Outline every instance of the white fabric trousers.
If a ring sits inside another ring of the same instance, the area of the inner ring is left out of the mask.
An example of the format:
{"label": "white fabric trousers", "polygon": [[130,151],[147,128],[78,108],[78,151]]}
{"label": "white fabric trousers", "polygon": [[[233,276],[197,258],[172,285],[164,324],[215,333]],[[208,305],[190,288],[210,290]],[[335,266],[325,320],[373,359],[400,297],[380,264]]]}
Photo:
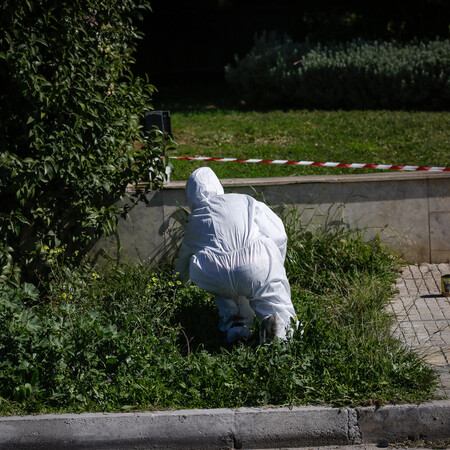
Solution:
{"label": "white fabric trousers", "polygon": [[283,264],[281,253],[272,240],[265,238],[261,238],[254,241],[247,247],[228,253],[219,253],[208,250],[201,251],[192,258],[190,266],[190,278],[196,285],[214,294],[221,319],[220,329],[225,332],[235,325],[251,326],[255,313],[260,323],[266,317],[277,312],[283,321],[286,329],[290,326],[290,319],[295,317],[295,312],[291,301],[289,284]]}

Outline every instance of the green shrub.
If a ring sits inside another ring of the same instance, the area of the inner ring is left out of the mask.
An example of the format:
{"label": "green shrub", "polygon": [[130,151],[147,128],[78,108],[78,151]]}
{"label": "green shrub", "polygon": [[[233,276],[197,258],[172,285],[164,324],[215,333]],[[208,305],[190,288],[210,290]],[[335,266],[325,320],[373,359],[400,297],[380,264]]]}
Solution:
{"label": "green shrub", "polygon": [[288,37],[280,38],[273,34],[264,34],[256,39],[254,48],[242,60],[236,60],[236,66],[226,65],[226,74],[228,82],[251,104],[270,106],[287,106],[299,108],[447,108],[450,103],[450,41],[409,42],[411,43],[366,41],[356,40],[351,42],[312,46],[307,43],[295,43]]}
{"label": "green shrub", "polygon": [[[32,285],[26,284],[20,289],[0,284],[0,322],[2,329],[0,336],[0,398],[27,405],[28,410],[36,410],[48,407],[59,408],[69,407],[78,410],[86,407],[95,408],[95,403],[112,408],[111,402],[128,403],[133,401],[131,393],[140,388],[140,377],[157,375],[158,361],[165,361],[166,354],[170,354],[176,341],[177,328],[168,326],[176,304],[174,300],[175,284],[167,273],[148,272],[138,267],[127,270],[126,275],[119,271],[112,271],[107,278],[87,269],[67,273],[61,278],[54,278],[47,303],[38,304],[38,292]],[[116,391],[123,388],[122,393]]]}
{"label": "green shrub", "polygon": [[154,162],[156,174],[162,169],[161,146],[156,140],[143,146],[136,146],[136,141],[144,142],[140,120],[145,110],[151,109],[150,98],[154,88],[145,80],[134,78],[129,71],[135,49],[135,39],[140,36],[133,22],[149,7],[146,0],[108,0],[99,2],[88,0],[5,0],[0,7],[0,99],[2,106],[0,113],[0,260],[2,281],[18,282],[20,267],[26,279],[32,279],[36,270],[42,277],[42,246],[57,248],[64,244],[73,249],[83,250],[91,238],[103,232],[110,233],[114,228],[118,211],[111,203],[124,193],[127,183],[134,183],[148,175],[149,159]]}

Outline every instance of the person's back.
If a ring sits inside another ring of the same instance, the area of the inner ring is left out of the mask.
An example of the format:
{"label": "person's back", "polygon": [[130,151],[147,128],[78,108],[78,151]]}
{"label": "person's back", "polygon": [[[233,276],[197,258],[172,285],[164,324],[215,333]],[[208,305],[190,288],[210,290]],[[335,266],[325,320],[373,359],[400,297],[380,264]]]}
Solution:
{"label": "person's back", "polygon": [[175,270],[183,281],[190,279],[198,286],[214,294],[221,318],[221,330],[227,332],[228,342],[247,337],[255,313],[261,323],[271,324],[270,327],[263,327],[269,335],[285,338],[292,317],[296,322],[295,312],[290,299],[290,288],[283,265],[285,256],[287,239],[282,222],[266,205],[244,194],[225,194],[219,180],[211,169],[204,167],[193,172],[186,185],[186,192],[191,212],[189,216],[186,231]]}
{"label": "person's back", "polygon": [[255,221],[255,200],[247,195],[239,194],[221,194],[213,197],[203,202],[201,207],[196,208],[190,216],[186,231],[187,238],[191,244],[199,250],[207,247],[212,251],[220,253],[228,253],[248,246],[251,242],[260,237],[259,229]]}

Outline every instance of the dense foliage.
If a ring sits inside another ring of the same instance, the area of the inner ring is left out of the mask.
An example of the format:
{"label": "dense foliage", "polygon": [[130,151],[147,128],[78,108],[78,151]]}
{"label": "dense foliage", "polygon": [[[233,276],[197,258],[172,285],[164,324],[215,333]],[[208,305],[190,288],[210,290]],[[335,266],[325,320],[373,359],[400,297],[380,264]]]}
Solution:
{"label": "dense foliage", "polygon": [[304,233],[291,226],[287,267],[293,302],[302,325],[288,345],[276,341],[259,346],[257,322],[252,337],[246,345],[228,346],[218,327],[219,319],[213,297],[195,286],[183,287],[172,277],[170,268],[149,269],[145,264],[116,269],[99,274],[86,267],[71,270],[63,263],[68,255],[48,249],[46,256],[52,275],[45,300],[31,284],[15,290],[5,284],[0,289],[0,414],[19,414],[34,412],[146,410],[173,408],[198,408],[311,404],[358,405],[405,401],[414,402],[432,398],[435,378],[432,370],[416,355],[391,336],[391,318],[384,307],[389,300],[394,271],[399,261],[383,249],[378,242],[364,243],[361,238],[339,230]]}
{"label": "dense foliage", "polygon": [[447,108],[450,104],[450,40],[408,43],[367,41],[356,40],[344,43],[321,44],[297,43],[288,37],[279,38],[275,33],[263,35],[256,39],[254,47],[244,58],[236,61],[236,66],[227,65],[226,69],[227,79],[246,101],[254,105],[274,106],[278,105],[299,108],[404,108],[437,109]]}
{"label": "dense foliage", "polygon": [[150,96],[154,88],[145,80],[133,78],[129,70],[138,33],[134,23],[148,7],[146,0],[104,0],[99,2],[88,0],[4,0],[0,7],[0,100],[2,107],[0,111],[0,263],[2,280],[18,283],[21,268],[24,279],[35,280],[35,271],[43,277],[42,251],[44,244],[55,249],[67,243],[68,248],[83,249],[91,238],[102,232],[112,232],[118,210],[111,203],[125,192],[126,185],[140,180],[148,171],[149,161],[163,161],[154,157],[161,154],[161,146],[156,142],[137,147],[134,142],[143,140],[140,120],[145,110],[150,109]]}

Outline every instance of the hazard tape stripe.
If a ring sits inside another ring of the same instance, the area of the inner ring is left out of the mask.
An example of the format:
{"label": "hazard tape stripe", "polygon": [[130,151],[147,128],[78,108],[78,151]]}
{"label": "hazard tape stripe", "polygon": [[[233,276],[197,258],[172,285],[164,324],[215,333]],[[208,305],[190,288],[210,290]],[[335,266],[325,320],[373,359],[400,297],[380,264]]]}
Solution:
{"label": "hazard tape stripe", "polygon": [[179,156],[170,156],[169,158],[174,159],[198,161],[229,162],[260,163],[275,164],[311,166],[332,167],[354,168],[365,169],[394,170],[411,171],[438,171],[443,172],[450,171],[450,167],[428,167],[422,166],[400,165],[373,164],[353,163],[325,162],[303,161],[277,160],[251,159],[227,158],[197,157]]}

